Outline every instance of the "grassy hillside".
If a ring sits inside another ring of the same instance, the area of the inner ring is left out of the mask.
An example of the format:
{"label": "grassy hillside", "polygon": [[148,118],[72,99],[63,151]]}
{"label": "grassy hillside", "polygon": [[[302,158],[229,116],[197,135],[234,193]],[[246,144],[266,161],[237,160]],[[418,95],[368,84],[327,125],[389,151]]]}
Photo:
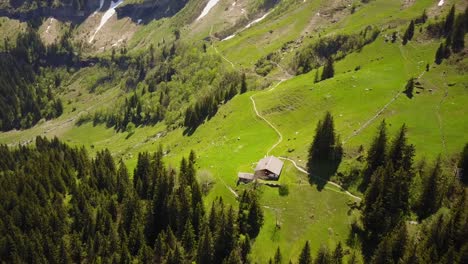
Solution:
{"label": "grassy hillside", "polygon": [[[367,148],[380,122],[385,118],[392,136],[406,122],[409,142],[415,145],[418,161],[425,158],[432,161],[440,154],[444,160],[451,160],[468,140],[467,106],[468,90],[466,50],[436,66],[434,56],[442,40],[427,38],[424,34],[425,25],[417,26],[414,39],[404,46],[399,38],[395,43],[386,40],[396,30],[402,35],[410,19],[418,17],[426,9],[431,21],[440,21],[453,3],[461,10],[467,4],[462,1],[448,1],[440,8],[434,0],[402,1],[375,0],[363,5],[360,1],[283,1],[262,21],[245,30],[240,29],[232,39],[210,43],[201,39],[232,26],[234,17],[229,25],[219,14],[231,6],[231,2],[222,0],[201,22],[193,22],[206,1],[192,1],[176,16],[140,26],[128,43],[129,54],[139,54],[152,44],[156,47],[164,40],[171,43],[175,27],[181,29],[183,42],[201,46],[202,42],[208,45],[208,53],[213,56],[223,56],[224,68],[233,68],[247,72],[251,91],[237,96],[220,107],[215,116],[196,129],[191,136],[184,135],[184,128],[169,129],[164,122],[151,126],[140,126],[131,134],[89,123],[79,126],[73,125],[78,117],[102,109],[113,109],[125,93],[118,85],[100,86],[97,92],[91,94],[88,88],[107,74],[96,67],[86,68],[74,73],[59,93],[64,103],[64,114],[57,119],[40,123],[31,129],[0,133],[0,143],[14,144],[31,142],[36,135],[55,136],[72,145],[85,145],[91,153],[108,148],[116,158],[122,158],[131,170],[135,167],[138,152],[147,151],[154,152],[160,144],[166,153],[165,163],[178,168],[180,159],[193,149],[197,154],[199,179],[203,185],[211,186],[204,203],[208,208],[218,195],[231,204],[237,204],[235,194],[252,185],[236,185],[238,171],[251,172],[256,164],[278,140],[278,134],[262,119],[255,114],[251,99],[253,95],[259,113],[272,123],[282,135],[282,140],[270,154],[291,158],[304,167],[318,120],[329,110],[335,118],[336,130],[344,145],[345,157],[338,172],[345,173],[357,164],[363,166],[355,159],[360,155],[359,147]],[[279,183],[289,186],[289,196],[280,196],[277,188],[262,185],[258,187],[265,216],[265,223],[253,245],[251,257],[254,262],[266,263],[279,245],[285,260],[296,260],[306,240],[310,240],[313,254],[324,244],[332,248],[339,242],[345,243],[350,232],[350,224],[360,214],[349,206],[357,200],[329,183],[320,191],[308,182],[307,176],[287,161]],[[374,42],[336,62],[334,78],[314,83],[317,68],[303,75],[293,76],[289,74],[296,52],[322,37],[340,34],[357,34],[369,25],[380,29],[380,34]],[[272,52],[281,52],[279,66],[264,78],[253,73],[255,62]],[[402,92],[409,78],[414,78],[420,88],[415,88],[414,97],[409,98]],[[275,88],[267,92],[255,89],[269,83]],[[362,196],[353,186],[352,193]]]}

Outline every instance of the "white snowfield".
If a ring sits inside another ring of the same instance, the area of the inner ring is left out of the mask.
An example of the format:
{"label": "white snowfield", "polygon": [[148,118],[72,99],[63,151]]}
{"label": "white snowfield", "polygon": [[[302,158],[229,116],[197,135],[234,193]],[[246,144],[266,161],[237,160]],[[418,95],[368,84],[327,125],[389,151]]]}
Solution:
{"label": "white snowfield", "polygon": [[208,14],[211,9],[220,1],[218,0],[209,0],[209,1],[198,18],[196,20],[198,21],[199,20]]}
{"label": "white snowfield", "polygon": [[[249,28],[255,24],[261,21],[267,17],[271,12],[271,11],[265,14],[261,17],[252,21],[244,27],[241,31],[242,31]],[[236,33],[235,33],[231,35],[221,40],[221,41],[225,41],[231,39],[236,36]]]}
{"label": "white snowfield", "polygon": [[124,0],[119,0],[116,2],[112,2],[111,0],[111,5],[107,11],[104,14],[101,19],[100,24],[99,24],[91,38],[90,37],[89,43],[92,43],[96,35],[107,22],[116,12],[115,9],[116,8],[121,4],[122,4]]}
{"label": "white snowfield", "polygon": [[439,8],[441,6],[443,6],[444,2],[444,0],[440,0],[438,4]]}
{"label": "white snowfield", "polygon": [[250,28],[253,25],[261,21],[267,17],[271,12],[272,11],[268,12],[261,17],[257,19],[254,20],[247,25],[246,25],[244,29]]}

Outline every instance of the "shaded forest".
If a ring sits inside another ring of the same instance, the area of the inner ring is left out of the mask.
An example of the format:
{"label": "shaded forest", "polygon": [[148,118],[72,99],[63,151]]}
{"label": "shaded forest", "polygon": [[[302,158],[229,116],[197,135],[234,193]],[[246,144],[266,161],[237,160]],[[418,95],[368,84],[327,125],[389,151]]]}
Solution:
{"label": "shaded forest", "polygon": [[98,152],[95,158],[90,158],[84,148],[71,148],[57,140],[37,137],[35,146],[23,146],[16,149],[0,146],[0,198],[2,202],[0,209],[1,216],[0,223],[0,259],[7,262],[48,263],[80,263],[84,262],[127,263],[134,261],[164,263],[189,263],[193,261],[200,263],[246,263],[251,241],[256,237],[263,223],[263,214],[255,192],[247,191],[242,194],[238,209],[227,205],[220,198],[213,202],[211,209],[205,212],[202,193],[195,176],[195,154],[191,152],[188,158],[182,160],[178,171],[164,165],[161,147],[154,154],[140,153],[132,178],[122,160],[116,163],[108,150]]}
{"label": "shaded forest", "polygon": [[14,44],[10,44],[9,40],[5,39],[4,49],[0,54],[0,95],[0,131],[5,131],[13,129],[23,129],[28,128],[36,124],[41,119],[49,120],[59,116],[63,113],[63,105],[60,99],[56,95],[56,90],[60,86],[64,76],[68,74],[64,67],[70,67],[76,63],[76,56],[73,51],[73,48],[70,42],[70,32],[64,34],[58,42],[48,46],[43,44],[37,32],[33,29],[29,27],[26,31],[19,34]]}
{"label": "shaded forest", "polygon": [[[416,149],[407,139],[407,129],[404,124],[390,141],[385,119],[380,125],[376,134],[368,149],[363,169],[355,169],[358,177],[352,175],[339,179],[346,181],[348,177],[358,185],[365,197],[359,206],[362,216],[351,225],[351,235],[347,241],[349,246],[360,249],[364,257],[365,263],[466,263],[468,259],[468,229],[467,182],[468,172],[465,168],[468,161],[468,144],[464,147],[456,163],[446,163],[439,157],[432,165],[423,161],[416,164],[414,160]],[[308,164],[311,182],[322,188],[326,181],[336,172],[342,153],[331,114],[327,113],[322,121],[318,122],[316,134],[310,148]],[[317,261],[314,263],[334,263],[328,249],[324,248],[319,251],[328,261]],[[307,261],[299,263],[313,263]]]}

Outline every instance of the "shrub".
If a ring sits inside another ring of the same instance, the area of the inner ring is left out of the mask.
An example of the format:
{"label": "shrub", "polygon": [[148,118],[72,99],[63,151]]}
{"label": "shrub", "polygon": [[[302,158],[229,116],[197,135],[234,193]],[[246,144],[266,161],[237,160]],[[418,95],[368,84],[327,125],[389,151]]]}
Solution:
{"label": "shrub", "polygon": [[288,185],[284,184],[285,185],[281,185],[278,190],[280,196],[287,196],[289,193],[289,189]]}

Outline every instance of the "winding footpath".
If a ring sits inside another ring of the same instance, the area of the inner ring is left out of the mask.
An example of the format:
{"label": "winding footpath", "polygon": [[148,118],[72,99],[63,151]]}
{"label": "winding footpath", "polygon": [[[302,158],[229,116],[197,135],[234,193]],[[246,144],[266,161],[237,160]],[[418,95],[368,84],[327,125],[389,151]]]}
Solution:
{"label": "winding footpath", "polygon": [[[275,148],[282,142],[283,138],[282,134],[281,133],[272,123],[259,113],[254,98],[255,94],[249,97],[252,102],[254,111],[257,116],[264,121],[278,134],[279,138],[277,142],[267,151],[266,155],[269,156],[270,152]],[[340,185],[336,183],[331,181],[327,181],[327,183],[334,186],[338,188],[345,194],[359,201],[363,200],[359,197],[350,193],[350,192],[346,190]],[[278,157],[283,160],[287,160],[291,162],[297,170],[305,174],[309,175],[308,171],[305,169],[297,165],[297,163],[293,160],[289,158],[285,157]],[[281,79],[281,80],[265,92],[265,93],[273,91],[280,84],[285,81],[285,79]]]}
{"label": "winding footpath", "polygon": [[[257,108],[254,98],[257,93],[250,96],[250,100],[252,101],[253,109],[257,117],[258,117],[264,121],[275,131],[279,138],[277,142],[267,151],[266,155],[269,156],[270,152],[278,146],[283,140],[283,136],[276,126],[271,123],[271,122],[261,115]],[[278,67],[284,72],[287,77],[286,79],[281,79],[274,85],[269,89],[263,92],[267,93],[271,92],[276,88],[283,82],[294,77],[294,76],[288,73],[284,68],[277,64]],[[340,185],[336,183],[331,181],[327,181],[327,183],[336,187],[340,189],[342,193],[347,195],[359,201],[363,200],[362,199],[346,190]],[[289,158],[283,157],[278,157],[281,159],[290,161],[294,166],[297,170],[305,174],[309,175],[309,173],[303,168],[297,165],[295,161]],[[212,46],[217,54],[218,54],[235,69],[234,63],[225,57],[217,50],[216,46],[212,42]],[[237,193],[219,177],[218,177],[222,182],[229,190],[232,193],[237,197],[239,197]],[[213,25],[212,25],[209,35],[212,36]],[[392,102],[396,99],[395,97]]]}
{"label": "winding footpath", "polygon": [[[256,104],[254,98],[255,94],[249,97],[252,102],[254,111],[258,117],[265,121],[277,134],[279,137],[278,141],[267,151],[266,156],[269,156],[269,153],[281,143],[283,139],[283,137],[280,131],[269,121],[260,114],[256,106]],[[269,89],[265,92],[270,92],[272,91],[285,80],[283,79],[282,79],[276,85],[272,86],[273,87]]]}

